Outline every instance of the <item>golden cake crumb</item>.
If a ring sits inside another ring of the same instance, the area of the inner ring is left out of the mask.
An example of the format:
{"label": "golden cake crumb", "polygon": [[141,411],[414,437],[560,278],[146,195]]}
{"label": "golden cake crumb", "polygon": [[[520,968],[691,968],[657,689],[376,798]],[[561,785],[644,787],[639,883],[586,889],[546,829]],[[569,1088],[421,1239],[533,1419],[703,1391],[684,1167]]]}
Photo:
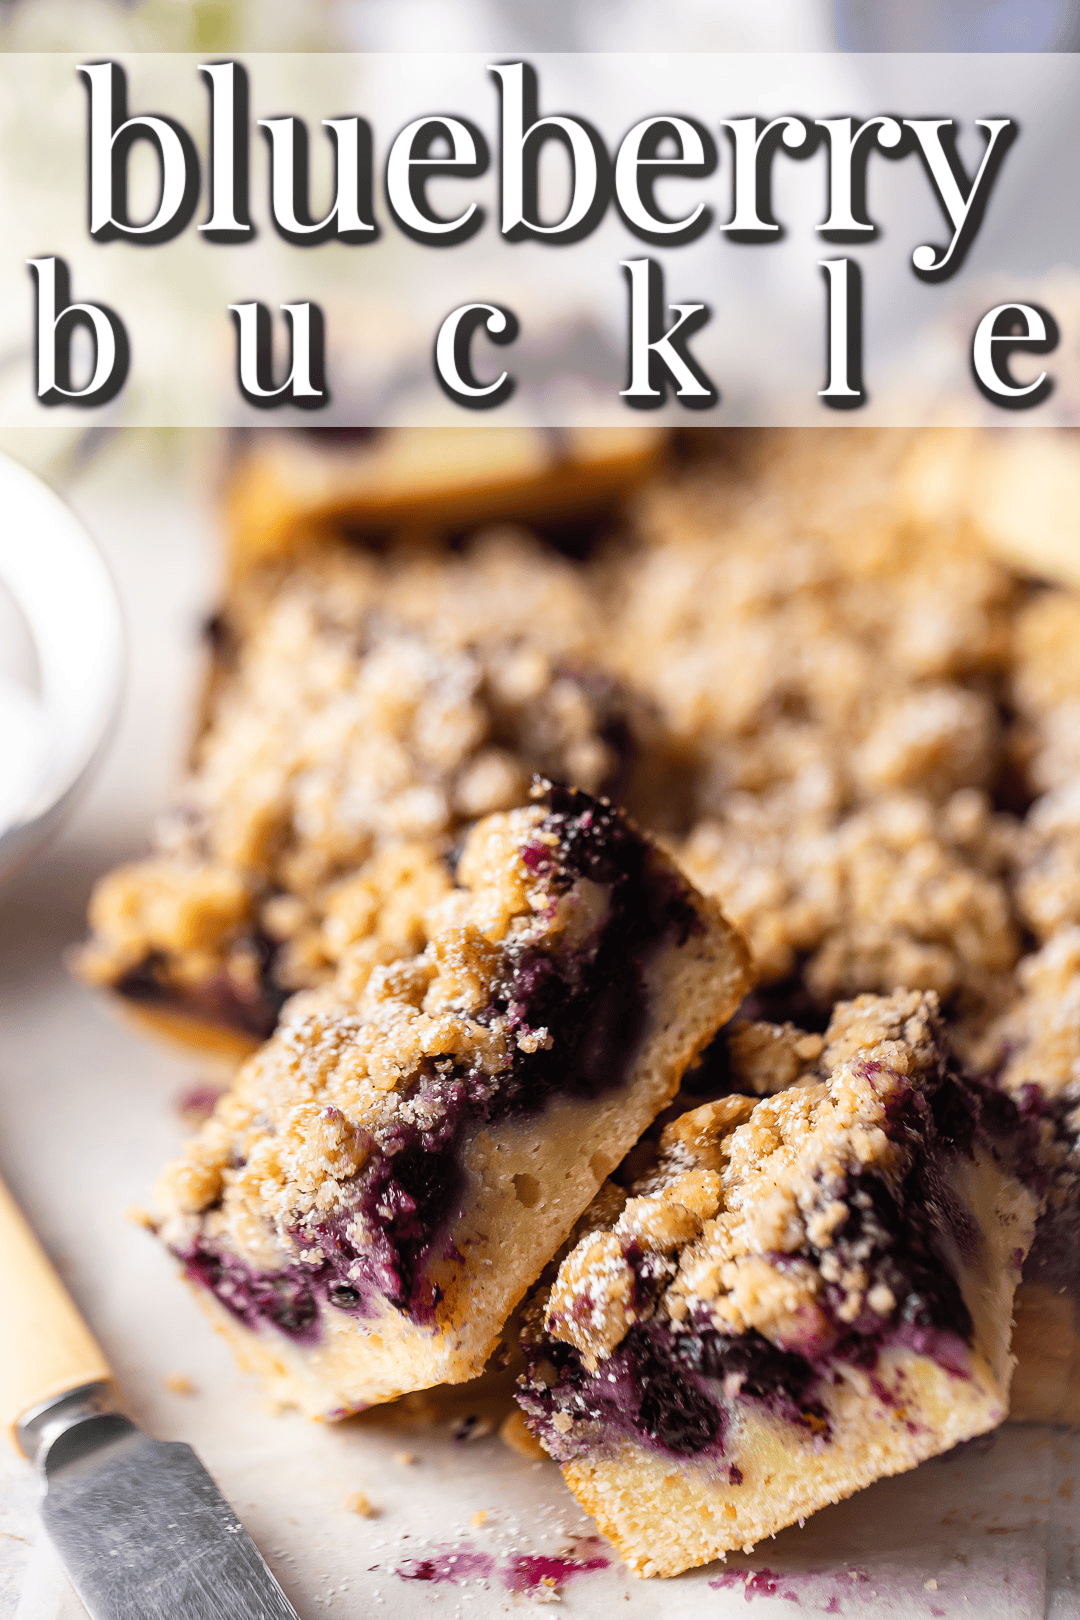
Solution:
{"label": "golden cake crumb", "polygon": [[358,1490],[349,1494],[345,1499],[343,1505],[346,1510],[365,1518],[371,1518],[378,1516],[378,1510],[371,1502],[367,1494]]}
{"label": "golden cake crumb", "polygon": [[502,1423],[499,1430],[499,1438],[507,1448],[518,1455],[530,1460],[547,1460],[548,1454],[526,1426],[522,1411],[515,1410]]}
{"label": "golden cake crumb", "polygon": [[188,1376],[180,1372],[172,1372],[166,1376],[163,1382],[165,1387],[169,1392],[177,1395],[188,1396],[196,1394],[196,1387]]}

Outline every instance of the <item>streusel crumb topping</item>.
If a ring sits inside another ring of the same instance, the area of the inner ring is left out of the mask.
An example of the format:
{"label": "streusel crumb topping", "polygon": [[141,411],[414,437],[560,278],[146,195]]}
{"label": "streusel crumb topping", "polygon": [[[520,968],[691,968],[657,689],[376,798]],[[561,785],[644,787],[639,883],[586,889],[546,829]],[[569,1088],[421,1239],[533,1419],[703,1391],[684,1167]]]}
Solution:
{"label": "streusel crumb topping", "polygon": [[[92,940],[82,956],[83,972],[96,983],[115,983],[149,959],[168,984],[191,987],[221,976],[232,985],[237,945],[249,953],[253,936],[273,955],[274,986],[284,991],[322,983],[353,939],[370,935],[415,941],[426,898],[384,924],[379,903],[394,891],[384,864],[404,861],[425,890],[433,868],[475,819],[522,803],[534,771],[594,792],[617,787],[624,802],[635,797],[632,754],[655,729],[647,707],[595,661],[592,600],[584,573],[515,530],[478,536],[465,556],[403,549],[381,561],[344,546],[327,546],[292,569],[251,576],[229,602],[226,639],[206,726],[177,806],[159,825],[154,856],[114,872],[99,885],[91,908]],[[643,791],[664,798],[663,784],[650,780]],[[654,777],[659,747],[650,745],[650,777]]]}
{"label": "streusel crumb topping", "polygon": [[476,1017],[489,1006],[495,977],[509,942],[548,949],[578,923],[579,910],[598,917],[596,886],[588,883],[578,906],[574,885],[554,896],[549,883],[526,867],[522,853],[543,835],[544,809],[537,804],[491,817],[474,830],[459,863],[459,888],[436,899],[424,923],[431,941],[420,954],[396,959],[386,941],[368,940],[347,950],[334,982],[294,997],[274,1039],[247,1062],[199,1135],[163,1178],[157,1196],[171,1242],[183,1244],[177,1221],[203,1215],[203,1232],[211,1238],[227,1233],[235,1249],[261,1265],[280,1263],[289,1230],[315,1209],[332,1210],[340,1199],[342,1181],[352,1178],[399,1118],[436,1126],[426,1112],[438,1106],[417,1083],[441,1064],[466,1063],[477,1075],[495,1077],[507,1066],[514,1043],[542,1043],[546,1032],[513,1027],[509,1016]]}
{"label": "streusel crumb topping", "polygon": [[837,1008],[820,1056],[821,1079],[764,1099],[732,1095],[692,1111],[664,1127],[654,1167],[638,1181],[612,1227],[588,1233],[563,1261],[547,1303],[544,1323],[551,1335],[577,1348],[590,1372],[612,1353],[635,1322],[658,1311],[676,1326],[703,1315],[725,1335],[756,1331],[780,1347],[801,1350],[828,1335],[816,1301],[826,1283],[840,1285],[839,1318],[853,1322],[867,1305],[888,1315],[896,1303],[878,1290],[856,1251],[840,1256],[835,1246],[850,1216],[848,1178],[872,1169],[895,1185],[906,1169],[914,1147],[889,1132],[890,1107],[913,1088],[938,1077],[937,1001],[931,993],[905,992],[886,998],[865,995]]}
{"label": "streusel crumb topping", "polygon": [[735,1022],[729,1029],[726,1044],[733,1089],[749,1095],[766,1096],[783,1091],[794,1085],[815,1082],[820,1078],[816,1066],[823,1050],[823,1036],[800,1030],[790,1022],[779,1024],[756,1020]]}
{"label": "streusel crumb topping", "polygon": [[989,1034],[986,1056],[988,1064],[1003,1056],[1001,1083],[1014,1094],[1030,1083],[1038,1083],[1047,1097],[1068,1099],[1080,1104],[1080,926],[1073,925],[1060,929],[1041,949],[1024,958],[1017,967],[1018,996]]}
{"label": "streusel crumb topping", "polygon": [[[1057,929],[1080,924],[1080,772],[1074,780],[1045,794],[1033,805],[1019,836],[1015,896],[1023,919],[1040,940],[1048,940]],[[1080,726],[1080,704],[1074,717]]]}
{"label": "streusel crumb topping", "polygon": [[841,818],[810,809],[800,815],[788,799],[735,797],[720,818],[699,824],[682,852],[687,871],[705,892],[714,894],[747,938],[764,980],[777,981],[791,974],[805,956],[804,981],[816,1001],[827,1007],[838,997],[865,990],[886,994],[900,986],[934,990],[944,999],[960,991],[977,1004],[994,1003],[1020,947],[1004,879],[1012,835],[981,792],[965,788],[938,808],[917,794],[891,795]]}

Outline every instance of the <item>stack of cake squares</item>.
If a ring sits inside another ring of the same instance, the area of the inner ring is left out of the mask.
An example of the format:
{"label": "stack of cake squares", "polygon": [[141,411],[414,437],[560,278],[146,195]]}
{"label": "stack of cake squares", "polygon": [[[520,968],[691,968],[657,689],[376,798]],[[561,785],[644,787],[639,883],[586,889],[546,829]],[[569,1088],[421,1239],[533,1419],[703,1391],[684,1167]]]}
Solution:
{"label": "stack of cake squares", "polygon": [[487,429],[463,434],[253,435],[231,475],[229,588],[208,627],[206,700],[190,768],[144,859],[105,876],[95,890],[80,970],[154,1031],[239,1060],[229,1091],[159,1184],[153,1222],[224,1334],[277,1396],[324,1420],[479,1373],[510,1334],[521,1339],[523,1420],[636,1573],[666,1576],[725,1555],[1001,1422],[1013,1418],[1080,1422],[1080,595],[999,552],[968,476],[980,441],[957,433],[529,433]]}

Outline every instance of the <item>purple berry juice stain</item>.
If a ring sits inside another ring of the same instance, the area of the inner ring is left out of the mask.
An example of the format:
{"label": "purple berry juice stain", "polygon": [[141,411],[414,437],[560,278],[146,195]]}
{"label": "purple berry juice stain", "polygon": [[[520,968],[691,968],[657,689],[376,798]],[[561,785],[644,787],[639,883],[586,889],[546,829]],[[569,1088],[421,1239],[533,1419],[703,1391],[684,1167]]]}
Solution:
{"label": "purple berry juice stain", "polygon": [[465,1544],[431,1551],[428,1555],[405,1560],[393,1572],[400,1580],[433,1584],[460,1584],[496,1577],[507,1591],[520,1595],[534,1594],[541,1586],[561,1587],[575,1577],[609,1568],[610,1559],[590,1549],[603,1545],[601,1537],[580,1537],[577,1553],[512,1555],[501,1566],[494,1556]]}
{"label": "purple berry juice stain", "polygon": [[745,1579],[746,1572],[739,1570],[724,1571],[717,1577],[709,1581],[710,1588],[720,1590],[733,1588]]}
{"label": "purple berry juice stain", "polygon": [[501,1578],[508,1591],[518,1594],[530,1594],[544,1583],[554,1586],[561,1586],[574,1577],[610,1567],[608,1559],[598,1555],[582,1558],[540,1555],[518,1555],[511,1560],[509,1566],[501,1572]]}
{"label": "purple berry juice stain", "polygon": [[739,1570],[725,1571],[708,1583],[712,1589],[728,1589],[737,1587],[742,1581],[745,1601],[750,1602],[759,1597],[779,1597],[784,1600],[797,1604],[801,1601],[787,1583],[790,1579],[766,1567],[757,1571]]}
{"label": "purple berry juice stain", "polygon": [[456,1584],[473,1579],[486,1579],[491,1575],[496,1562],[490,1554],[461,1546],[426,1558],[410,1559],[393,1571],[402,1580],[441,1584],[449,1583]]}

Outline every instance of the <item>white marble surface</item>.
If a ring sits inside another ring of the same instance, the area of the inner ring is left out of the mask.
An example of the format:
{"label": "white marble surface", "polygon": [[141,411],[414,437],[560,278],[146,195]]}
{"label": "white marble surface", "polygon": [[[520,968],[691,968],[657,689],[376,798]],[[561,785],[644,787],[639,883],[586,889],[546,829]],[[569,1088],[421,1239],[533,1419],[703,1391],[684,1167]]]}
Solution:
{"label": "white marble surface", "polygon": [[[138,849],[179,761],[197,674],[196,631],[214,590],[218,548],[212,519],[215,442],[146,436],[107,446],[96,466],[70,482],[71,497],[101,541],[121,588],[131,637],[131,669],[121,726],[106,767],[58,845],[0,896],[0,1170],[33,1221],[110,1357],[136,1415],[154,1434],[191,1441],[235,1505],[306,1620],[322,1615],[496,1615],[536,1600],[513,1592],[515,1559],[571,1548],[584,1563],[606,1558],[608,1565],[567,1579],[561,1601],[569,1613],[686,1618],[752,1615],[978,1616],[978,1620],[1064,1620],[1076,1614],[1080,1457],[1075,1443],[1039,1430],[1010,1430],[861,1494],[731,1566],[760,1572],[749,1588],[716,1567],[670,1583],[635,1583],[604,1546],[576,1539],[591,1533],[551,1464],[534,1464],[510,1454],[493,1435],[470,1444],[453,1443],[450,1420],[422,1427],[383,1412],[334,1428],[268,1414],[149,1237],[124,1219],[183,1135],[175,1099],[205,1073],[198,1063],[150,1045],[68,975],[61,955],[80,935],[88,885],[106,865]],[[36,1483],[28,1465],[0,1450],[0,1620],[76,1620],[82,1611],[35,1529]],[[486,1566],[487,1579],[420,1582],[394,1573],[427,1555],[442,1574]],[[345,1511],[345,1497],[362,1489],[382,1511],[370,1520]],[[175,1372],[191,1379],[193,1394],[172,1394],[164,1381]],[[38,441],[23,450],[48,462],[49,447]],[[482,1528],[469,1523],[479,1509],[489,1514]]]}

